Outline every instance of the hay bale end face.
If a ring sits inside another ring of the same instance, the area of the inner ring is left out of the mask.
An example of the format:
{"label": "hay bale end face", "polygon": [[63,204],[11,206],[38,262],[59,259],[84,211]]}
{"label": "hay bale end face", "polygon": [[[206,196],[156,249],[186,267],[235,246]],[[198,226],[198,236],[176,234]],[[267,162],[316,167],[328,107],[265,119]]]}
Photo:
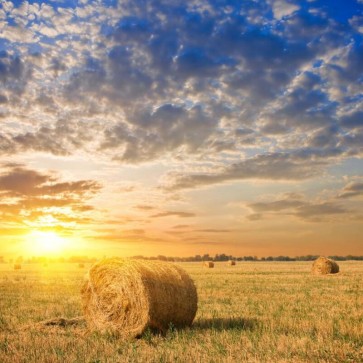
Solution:
{"label": "hay bale end face", "polygon": [[229,260],[228,263],[228,265],[233,266],[237,265],[236,264],[236,261],[234,260]]}
{"label": "hay bale end face", "polygon": [[119,334],[125,337],[135,337],[139,336],[148,329],[164,333],[170,326],[177,327],[191,326],[197,311],[197,293],[194,283],[187,273],[180,267],[171,263],[156,261],[111,258],[102,260],[91,267],[81,291],[84,314],[89,327],[93,330],[108,331]]}
{"label": "hay bale end face", "polygon": [[14,264],[14,270],[20,270],[22,268],[21,264]]}
{"label": "hay bale end face", "polygon": [[334,274],[339,272],[339,265],[334,261],[325,257],[319,257],[319,258],[315,260],[312,266],[312,273],[317,274],[323,275],[326,274]]}
{"label": "hay bale end face", "polygon": [[205,267],[210,268],[214,268],[214,262],[211,261],[207,261],[204,263]]}

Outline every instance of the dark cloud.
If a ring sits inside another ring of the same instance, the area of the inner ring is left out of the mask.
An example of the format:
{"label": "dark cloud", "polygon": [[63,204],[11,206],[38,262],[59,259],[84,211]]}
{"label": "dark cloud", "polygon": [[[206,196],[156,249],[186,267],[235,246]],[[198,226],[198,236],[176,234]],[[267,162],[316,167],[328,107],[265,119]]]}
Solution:
{"label": "dark cloud", "polygon": [[313,220],[319,220],[319,218],[327,216],[346,214],[349,211],[343,207],[329,202],[317,204],[309,204],[299,207],[296,212],[296,216],[304,219]]}
{"label": "dark cloud", "polygon": [[328,159],[339,156],[343,151],[334,148],[325,150],[303,149],[289,153],[275,153],[264,155],[259,155],[249,159],[220,168],[218,171],[209,173],[191,174],[171,173],[167,176],[167,180],[162,187],[167,190],[173,190],[193,188],[237,180],[254,179],[289,180],[299,180],[311,178],[318,175],[325,166],[328,165]]}
{"label": "dark cloud", "polygon": [[363,196],[363,182],[355,181],[357,182],[351,182],[346,185],[343,189],[338,196],[338,198],[344,198],[342,199],[349,198],[358,197]]}
{"label": "dark cloud", "polygon": [[333,216],[352,213],[348,209],[341,205],[327,201],[317,203],[299,199],[294,199],[293,195],[287,198],[273,201],[251,203],[246,206],[254,212],[246,217],[252,221],[253,221],[262,219],[265,214],[284,215],[290,215],[305,220],[315,222],[321,221]]}
{"label": "dark cloud", "polygon": [[[31,68],[25,64],[19,56],[11,56],[4,52],[0,58],[0,83],[2,86],[2,91],[6,90],[10,93],[18,94],[18,95],[22,94],[24,90],[32,75]],[[4,96],[2,96],[3,101],[8,99]]]}
{"label": "dark cloud", "polygon": [[29,222],[36,223],[44,217],[52,219],[54,226],[62,226],[62,224],[86,224],[91,222],[91,219],[82,215],[94,209],[94,207],[86,203],[95,193],[99,192],[101,186],[97,181],[86,180],[67,182],[59,181],[59,177],[52,173],[43,173],[27,168],[23,165],[9,163],[2,165],[3,172],[0,175],[0,195],[7,203],[0,203],[0,220],[4,223],[13,223],[23,226]]}
{"label": "dark cloud", "polygon": [[251,208],[256,212],[277,211],[281,211],[291,209],[295,209],[299,207],[301,207],[305,205],[305,203],[299,200],[277,200],[279,201],[267,202],[258,202],[247,205]]}
{"label": "dark cloud", "polygon": [[37,171],[25,168],[26,167],[14,165],[0,175],[0,193],[11,197],[18,196],[24,196],[28,197],[39,196],[58,196],[75,195],[79,198],[85,194],[98,192],[100,188],[100,184],[94,181],[87,180],[71,182],[57,182],[57,178],[51,174],[43,174]]}
{"label": "dark cloud", "polygon": [[340,122],[342,126],[347,128],[350,129],[359,128],[363,128],[363,111],[357,111],[347,115],[341,117]]}

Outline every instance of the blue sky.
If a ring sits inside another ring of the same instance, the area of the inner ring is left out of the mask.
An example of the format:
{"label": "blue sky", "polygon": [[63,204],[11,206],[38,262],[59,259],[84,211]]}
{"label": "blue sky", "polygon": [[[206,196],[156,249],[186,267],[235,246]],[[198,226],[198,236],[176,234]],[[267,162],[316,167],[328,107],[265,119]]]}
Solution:
{"label": "blue sky", "polygon": [[[362,253],[363,137],[363,1],[271,1],[83,1],[0,1],[0,163],[0,192],[3,197],[0,213],[4,227],[4,251],[13,250],[30,229],[52,228],[68,236],[76,236],[92,249],[105,248],[128,255],[140,249],[152,254],[162,249],[175,254],[227,251],[237,254],[298,253]],[[21,186],[30,180],[34,181],[33,190]],[[44,207],[46,200],[54,200],[54,205]],[[60,206],[59,198],[69,202]]]}

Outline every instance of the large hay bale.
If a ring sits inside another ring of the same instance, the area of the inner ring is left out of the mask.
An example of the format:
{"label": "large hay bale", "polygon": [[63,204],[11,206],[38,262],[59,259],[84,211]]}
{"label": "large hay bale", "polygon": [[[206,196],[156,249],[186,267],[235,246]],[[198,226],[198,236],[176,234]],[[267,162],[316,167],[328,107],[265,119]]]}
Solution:
{"label": "large hay bale", "polygon": [[205,260],[204,265],[209,268],[214,268],[214,262],[210,261],[206,261]]}
{"label": "large hay bale", "polygon": [[312,273],[317,274],[331,274],[338,273],[339,271],[339,265],[334,261],[325,257],[319,257],[319,258],[315,260],[312,266]]}
{"label": "large hay bale", "polygon": [[80,268],[84,268],[85,266],[85,264],[83,263],[79,263],[78,266]]}
{"label": "large hay bale", "polygon": [[90,328],[94,330],[109,331],[120,334],[126,337],[137,337],[147,330],[164,332],[171,326],[178,327],[191,326],[197,311],[197,292],[193,281],[185,271],[180,267],[169,262],[114,258],[108,258],[93,265],[86,276],[86,280],[82,288],[82,300],[85,317]]}
{"label": "large hay bale", "polygon": [[236,261],[234,260],[229,260],[228,263],[228,265],[232,266],[236,265]]}
{"label": "large hay bale", "polygon": [[20,270],[22,268],[21,264],[14,264],[14,270]]}

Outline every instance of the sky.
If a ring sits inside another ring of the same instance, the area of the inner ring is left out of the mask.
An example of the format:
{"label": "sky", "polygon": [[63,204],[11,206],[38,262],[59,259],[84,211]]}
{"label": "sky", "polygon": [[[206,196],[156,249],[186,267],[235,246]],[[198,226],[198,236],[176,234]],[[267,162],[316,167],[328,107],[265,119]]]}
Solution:
{"label": "sky", "polygon": [[363,253],[363,1],[295,0],[251,0],[247,1],[205,0],[89,0],[8,1],[0,0],[0,255],[30,255],[53,254],[101,256],[163,255],[174,256],[225,253],[237,256],[302,255],[307,254],[342,255]]}

